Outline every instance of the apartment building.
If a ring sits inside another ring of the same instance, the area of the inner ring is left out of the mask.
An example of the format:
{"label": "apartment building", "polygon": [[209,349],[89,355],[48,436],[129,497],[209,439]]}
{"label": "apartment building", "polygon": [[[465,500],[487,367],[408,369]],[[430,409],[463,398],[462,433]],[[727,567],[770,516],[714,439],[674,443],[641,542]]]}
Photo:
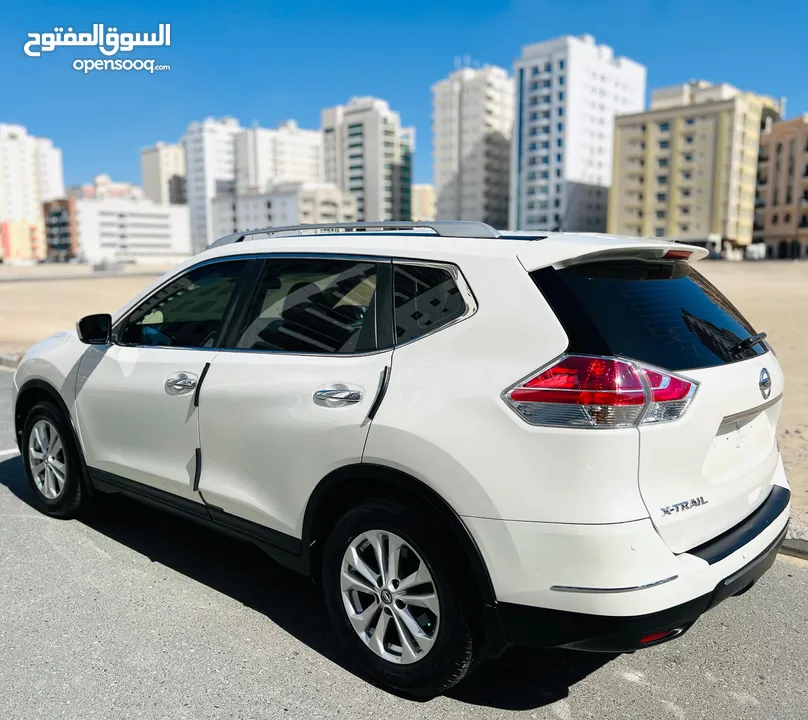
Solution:
{"label": "apartment building", "polygon": [[777,122],[767,122],[761,135],[758,162],[757,191],[755,201],[755,221],[753,231],[754,242],[765,242],[767,258],[808,258],[808,113],[789,121]]}
{"label": "apartment building", "polygon": [[412,220],[417,221],[434,221],[436,218],[436,195],[434,186],[430,184],[412,184]]}
{"label": "apartment building", "polygon": [[236,194],[262,193],[275,184],[286,182],[322,182],[324,177],[322,135],[319,130],[300,129],[295,121],[291,120],[280,124],[277,129],[253,128],[242,131],[235,136],[236,180]]}
{"label": "apartment building", "polygon": [[112,262],[173,265],[186,259],[192,252],[189,208],[184,205],[159,205],[146,198],[105,197],[99,198],[75,199],[72,208],[68,205],[65,209],[68,216],[58,221],[74,225],[76,230],[75,255],[91,263]]}
{"label": "apartment building", "polygon": [[713,85],[703,80],[653,91],[650,111],[623,115],[616,119],[614,133],[614,170],[609,206],[608,232],[639,236],[663,236],[684,241],[718,245],[728,241],[734,245],[746,245],[752,242],[756,178],[761,127],[767,117],[777,116],[780,107],[773,99],[741,91],[727,84]]}
{"label": "apartment building", "polygon": [[643,65],[624,57],[615,57],[613,48],[598,44],[590,34],[577,37],[567,36],[523,47],[521,57],[515,61],[516,107],[512,140],[509,227],[513,230],[603,231],[606,227],[612,160],[613,124],[615,115],[639,112],[645,108],[646,70]]}
{"label": "apartment building", "polygon": [[371,97],[353,97],[348,104],[325,108],[321,114],[326,181],[355,196],[359,220],[375,221],[382,220],[410,220],[412,214],[411,195],[413,154],[415,149],[415,128],[402,126],[399,114],[391,109],[386,101]]}
{"label": "apartment building", "polygon": [[186,184],[187,200],[190,214],[192,245],[194,253],[204,250],[214,239],[211,205],[214,197],[224,194],[233,194],[235,190],[235,136],[243,130],[237,120],[231,117],[219,119],[209,117],[203,121],[191,123],[183,140],[186,160]]}
{"label": "apartment building", "polygon": [[160,205],[177,204],[183,204],[187,202],[186,189],[186,160],[185,149],[182,143],[169,144],[162,142],[157,142],[153,147],[142,149],[140,153],[142,187],[147,198]]}
{"label": "apartment building", "polygon": [[17,125],[0,124],[0,261],[6,262],[27,261],[44,258],[46,251],[43,209],[43,203],[64,196],[64,186],[61,150],[55,147],[50,139],[29,136],[25,127]]}
{"label": "apartment building", "polygon": [[84,199],[121,198],[130,199],[141,199],[145,197],[144,190],[139,186],[129,183],[112,181],[109,176],[102,174],[94,177],[92,183],[67,187],[66,195],[71,198]]}
{"label": "apartment building", "polygon": [[357,200],[352,194],[342,192],[336,185],[328,183],[279,183],[263,193],[230,196],[224,195],[216,197],[212,203],[213,227],[217,238],[237,231],[273,226],[277,227],[307,223],[328,223],[351,222],[357,220]]}
{"label": "apartment building", "polygon": [[514,105],[514,81],[503,68],[486,66],[481,68],[462,67],[433,86],[434,177],[436,198],[436,217],[440,220],[483,221],[501,229],[508,226],[511,139]]}
{"label": "apartment building", "polygon": [[46,246],[45,257],[52,261],[65,262],[79,255],[78,234],[76,223],[76,204],[77,200],[74,196],[48,201],[43,204]]}

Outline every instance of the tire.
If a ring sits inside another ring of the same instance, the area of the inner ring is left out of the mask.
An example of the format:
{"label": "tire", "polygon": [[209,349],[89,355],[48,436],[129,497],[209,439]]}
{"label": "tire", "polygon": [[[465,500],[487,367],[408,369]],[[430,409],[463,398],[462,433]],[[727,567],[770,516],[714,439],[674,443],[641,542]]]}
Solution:
{"label": "tire", "polygon": [[[327,539],[322,558],[322,587],[331,622],[347,652],[374,682],[398,693],[414,697],[430,697],[444,692],[462,680],[476,664],[478,651],[469,623],[469,611],[458,593],[463,586],[457,568],[446,549],[450,544],[422,512],[391,500],[377,500],[350,510],[336,524]],[[372,540],[381,545],[383,555],[402,540],[406,551],[396,550],[398,573],[394,567],[379,587],[379,562]],[[352,546],[364,563],[364,577],[345,563],[361,564],[350,554]],[[374,593],[369,593],[368,570],[378,580]],[[346,580],[346,575],[359,580],[365,589],[356,590],[355,580]],[[376,630],[386,624],[388,628],[382,637]],[[408,641],[406,650],[401,638],[402,631]],[[415,603],[405,603],[415,595],[420,596]],[[394,577],[400,572],[405,578]],[[420,633],[409,632],[413,627]],[[427,577],[431,582],[420,582]]]}
{"label": "tire", "polygon": [[55,517],[67,519],[77,516],[86,495],[82,483],[82,464],[69,423],[59,408],[51,402],[43,401],[30,410],[24,422],[21,448],[26,478],[34,496],[34,506],[43,513]]}

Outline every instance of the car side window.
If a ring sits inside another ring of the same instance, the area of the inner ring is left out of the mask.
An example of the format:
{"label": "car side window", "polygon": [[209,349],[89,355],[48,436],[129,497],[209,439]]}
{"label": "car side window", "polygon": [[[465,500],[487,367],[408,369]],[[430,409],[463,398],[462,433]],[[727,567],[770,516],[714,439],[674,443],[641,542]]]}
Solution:
{"label": "car side window", "polygon": [[130,314],[118,336],[120,344],[193,348],[216,347],[224,318],[232,296],[244,271],[247,261],[240,260],[211,263],[190,271],[163,287],[147,299]]}
{"label": "car side window", "polygon": [[342,354],[373,351],[377,348],[376,327],[376,300],[377,266],[375,262],[337,259],[267,259],[235,342],[235,347],[241,349],[323,354]]}
{"label": "car side window", "polygon": [[393,272],[394,284],[394,311],[396,340],[397,344],[405,343],[448,324],[465,314],[467,306],[458,286],[449,270],[440,267],[403,263],[395,263]]}

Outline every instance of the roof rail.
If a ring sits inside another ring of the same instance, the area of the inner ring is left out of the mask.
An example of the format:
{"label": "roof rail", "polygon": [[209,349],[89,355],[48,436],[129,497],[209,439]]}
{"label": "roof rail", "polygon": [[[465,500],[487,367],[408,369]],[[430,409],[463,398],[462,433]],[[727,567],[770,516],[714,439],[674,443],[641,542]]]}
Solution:
{"label": "roof rail", "polygon": [[432,230],[435,235],[444,237],[483,238],[500,238],[499,232],[486,223],[469,221],[383,221],[381,222],[358,222],[319,224],[305,224],[277,227],[270,227],[237,232],[220,238],[209,246],[211,248],[241,242],[255,235],[303,234],[313,231],[324,231],[335,234],[352,231],[370,231],[379,230],[384,231],[426,229]]}

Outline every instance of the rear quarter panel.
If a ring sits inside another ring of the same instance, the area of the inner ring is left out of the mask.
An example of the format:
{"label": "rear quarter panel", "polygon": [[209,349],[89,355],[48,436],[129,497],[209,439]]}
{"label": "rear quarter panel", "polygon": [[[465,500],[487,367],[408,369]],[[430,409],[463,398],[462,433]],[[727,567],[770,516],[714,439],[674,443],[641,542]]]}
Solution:
{"label": "rear quarter panel", "polygon": [[561,354],[567,346],[566,334],[531,279],[515,257],[466,259],[459,266],[477,299],[478,309],[473,316],[395,349],[388,391],[371,428],[363,460],[394,467],[410,474],[436,490],[460,515],[513,520],[580,523],[618,522],[648,517],[637,486],[639,436],[636,430],[571,430],[529,426],[501,399],[504,390]]}

